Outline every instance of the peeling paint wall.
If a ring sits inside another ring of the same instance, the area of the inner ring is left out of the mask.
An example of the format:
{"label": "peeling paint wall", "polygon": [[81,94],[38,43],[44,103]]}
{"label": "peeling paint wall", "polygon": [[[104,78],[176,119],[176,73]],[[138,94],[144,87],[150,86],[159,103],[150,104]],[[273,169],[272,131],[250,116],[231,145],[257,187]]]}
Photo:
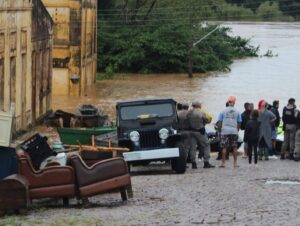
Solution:
{"label": "peeling paint wall", "polygon": [[15,118],[13,128],[14,133],[17,131],[27,127],[31,122],[31,73],[30,69],[31,63],[30,59],[31,57],[31,1],[25,0],[18,0],[14,1],[6,0],[1,0],[0,3],[0,81],[0,110],[5,111],[9,111],[12,105],[15,104]]}
{"label": "peeling paint wall", "polygon": [[[54,41],[53,62],[53,94],[58,95],[66,95],[79,96],[88,95],[91,87],[94,84],[96,76],[96,64],[97,60],[96,45],[97,11],[97,0],[43,0],[54,22],[54,32],[53,37]],[[79,81],[71,81],[75,77],[79,77]]]}
{"label": "peeling paint wall", "polygon": [[[36,18],[33,18],[34,13],[32,8],[38,9],[33,6],[32,0],[0,0],[0,111],[9,111],[12,105],[15,104],[15,118],[13,128],[14,133],[21,130],[26,130],[28,126],[36,121],[36,117],[33,113],[33,103],[32,101],[39,93],[33,93],[32,78],[32,54],[34,43],[32,40],[33,36],[32,32],[33,30],[32,25],[40,21],[40,16]],[[48,74],[43,72],[44,68],[40,68],[35,72],[40,76],[41,74],[46,81],[51,81],[51,69]],[[42,103],[43,107],[43,110],[39,116],[50,109],[50,105]],[[33,0],[35,4],[41,0]],[[51,96],[50,91],[49,92],[46,98]],[[43,11],[44,13],[48,15],[47,11]]]}
{"label": "peeling paint wall", "polygon": [[53,42],[52,38],[53,30],[53,22],[47,10],[41,1],[42,0],[32,0],[33,5],[32,16],[32,80],[32,114],[34,119],[42,117],[48,112],[51,107],[52,73],[52,56]]}

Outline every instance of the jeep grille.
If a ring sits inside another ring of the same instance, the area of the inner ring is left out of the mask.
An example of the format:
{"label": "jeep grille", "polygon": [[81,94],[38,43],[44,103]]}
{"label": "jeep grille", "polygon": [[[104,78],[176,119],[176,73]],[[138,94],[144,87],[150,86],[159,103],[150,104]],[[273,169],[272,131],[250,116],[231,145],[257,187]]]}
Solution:
{"label": "jeep grille", "polygon": [[148,148],[159,147],[161,144],[158,131],[140,131],[140,144],[141,148]]}

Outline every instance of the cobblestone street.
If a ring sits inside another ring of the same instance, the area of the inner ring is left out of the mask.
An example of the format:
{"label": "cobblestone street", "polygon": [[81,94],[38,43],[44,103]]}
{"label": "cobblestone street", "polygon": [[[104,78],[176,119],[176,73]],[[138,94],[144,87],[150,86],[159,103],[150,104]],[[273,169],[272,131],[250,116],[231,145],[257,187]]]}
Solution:
{"label": "cobblestone street", "polygon": [[[44,208],[42,204],[36,205],[28,216],[15,217],[11,216],[0,219],[0,225],[14,224],[27,225],[147,225],[276,225],[300,225],[300,185],[283,185],[277,184],[269,185],[265,184],[266,180],[300,180],[299,163],[287,160],[270,160],[266,162],[259,162],[258,167],[249,166],[246,160],[239,157],[238,162],[240,166],[238,169],[233,169],[231,159],[227,164],[226,168],[204,169],[199,161],[198,170],[193,170],[189,167],[186,173],[180,175],[174,174],[165,167],[156,166],[143,172],[135,173],[132,178],[134,198],[126,203],[122,203],[120,195],[116,193],[101,195],[91,198],[93,206],[87,209],[81,209],[76,204],[76,200],[72,200],[73,205],[69,208],[57,207]],[[211,161],[217,165],[218,161]]]}

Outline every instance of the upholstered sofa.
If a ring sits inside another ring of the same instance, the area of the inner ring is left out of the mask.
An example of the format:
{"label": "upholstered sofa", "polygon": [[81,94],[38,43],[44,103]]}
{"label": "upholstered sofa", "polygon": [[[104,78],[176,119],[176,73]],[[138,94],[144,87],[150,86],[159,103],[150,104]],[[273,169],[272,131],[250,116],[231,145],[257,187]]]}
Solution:
{"label": "upholstered sofa", "polygon": [[122,200],[127,200],[127,196],[132,197],[132,192],[131,181],[129,173],[127,164],[124,159],[120,158],[113,158],[101,161],[98,162],[91,166],[87,166],[80,156],[77,154],[75,154],[70,157],[70,161],[73,168],[75,172],[76,178],[76,183],[80,197],[87,197],[102,193],[108,191],[115,190],[119,190],[121,194]]}
{"label": "upholstered sofa", "polygon": [[61,198],[75,197],[76,193],[75,180],[75,176],[73,168],[70,166],[55,166],[47,167],[43,169],[39,170],[35,170],[32,165],[31,159],[28,153],[22,150],[18,150],[17,153],[18,164],[18,168],[19,174],[24,176],[28,180],[29,184],[29,199],[36,199],[48,197],[63,197]]}
{"label": "upholstered sofa", "polygon": [[115,158],[102,161],[96,163],[90,167],[87,166],[78,154],[71,155],[70,160],[71,166],[51,166],[40,170],[36,170],[33,168],[29,154],[22,150],[17,150],[18,167],[19,174],[24,176],[28,180],[29,188],[29,200],[50,197],[60,197],[64,199],[64,203],[68,205],[68,198],[77,196],[79,198],[87,197],[113,190],[119,190],[121,194],[122,199],[126,200],[128,196],[126,195],[132,196],[131,181],[126,162],[121,158]]}

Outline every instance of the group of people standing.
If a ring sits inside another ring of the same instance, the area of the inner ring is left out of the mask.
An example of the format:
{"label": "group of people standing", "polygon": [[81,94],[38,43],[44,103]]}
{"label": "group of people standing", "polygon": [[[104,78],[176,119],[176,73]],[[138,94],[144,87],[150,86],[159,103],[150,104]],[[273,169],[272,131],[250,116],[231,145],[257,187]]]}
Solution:
{"label": "group of people standing", "polygon": [[251,163],[252,152],[254,152],[254,159],[257,164],[257,155],[260,160],[268,160],[270,155],[276,158],[276,142],[278,133],[278,129],[281,123],[281,118],[283,123],[284,138],[280,153],[281,154],[280,159],[288,159],[298,161],[300,160],[300,115],[299,111],[296,107],[295,100],[294,98],[289,98],[287,106],[283,107],[282,118],[280,116],[279,109],[279,101],[275,100],[271,106],[267,101],[263,100],[259,101],[258,106],[258,110],[253,110],[252,104],[246,103],[244,104],[245,110],[242,114],[242,120],[241,129],[245,129],[244,138],[244,156],[249,156],[249,163]]}
{"label": "group of people standing", "polygon": [[[244,157],[248,159],[250,165],[252,161],[253,154],[255,166],[259,160],[269,160],[269,155],[275,158],[276,148],[276,141],[281,120],[279,110],[279,101],[275,100],[271,106],[266,100],[259,101],[257,109],[254,109],[254,103],[244,103],[245,110],[242,114],[234,107],[236,102],[236,97],[229,96],[226,103],[226,108],[218,115],[218,119],[216,124],[220,135],[220,151],[222,160],[220,167],[225,167],[227,156],[230,149],[233,154],[233,164],[234,168],[238,167],[237,161],[238,151],[238,134],[240,129],[244,131]],[[211,122],[212,118],[207,112],[203,110],[200,102],[196,101],[192,103],[192,109],[189,109],[189,104],[178,104],[178,117],[179,121],[178,128],[184,136],[184,141],[186,149],[189,154],[193,169],[197,168],[196,157],[196,152],[197,148],[204,153],[204,168],[215,168],[209,163],[210,153],[210,144],[205,129],[205,125]],[[282,118],[284,134],[284,139],[281,151],[281,159],[288,159],[300,161],[300,113],[296,107],[294,98],[290,98],[287,106],[283,108]]]}

